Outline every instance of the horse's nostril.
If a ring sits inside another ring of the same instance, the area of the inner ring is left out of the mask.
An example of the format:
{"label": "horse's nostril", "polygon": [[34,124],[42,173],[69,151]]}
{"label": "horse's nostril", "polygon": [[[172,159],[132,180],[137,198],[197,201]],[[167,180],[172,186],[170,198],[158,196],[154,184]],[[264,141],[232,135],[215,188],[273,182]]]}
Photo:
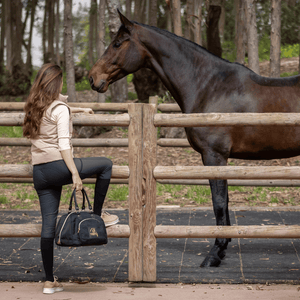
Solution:
{"label": "horse's nostril", "polygon": [[90,85],[93,86],[94,80],[93,82],[93,78],[92,75],[89,79]]}

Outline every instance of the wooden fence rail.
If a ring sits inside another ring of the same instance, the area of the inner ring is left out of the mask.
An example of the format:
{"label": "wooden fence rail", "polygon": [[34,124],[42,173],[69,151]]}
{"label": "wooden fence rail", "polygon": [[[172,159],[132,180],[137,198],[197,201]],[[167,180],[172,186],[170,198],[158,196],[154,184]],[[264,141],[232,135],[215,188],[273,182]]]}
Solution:
{"label": "wooden fence rail", "polygon": [[[71,103],[71,102],[67,104],[71,107],[76,107],[91,108],[95,111],[112,111],[127,112],[130,103],[83,103],[85,102]],[[23,111],[25,104],[25,102],[0,102],[0,111]]]}
{"label": "wooden fence rail", "polygon": [[[92,115],[78,114],[74,114],[72,119],[73,121],[73,125],[90,126],[114,126],[125,127],[129,126],[130,118],[128,113],[121,114],[112,115],[108,114],[101,114],[101,118],[96,114]],[[0,126],[22,126],[24,119],[25,113],[0,113]]]}
{"label": "wooden fence rail", "polygon": [[229,126],[299,126],[300,124],[299,114],[295,113],[202,113],[198,114],[155,114],[154,119],[154,126],[159,127],[206,127]]}
{"label": "wooden fence rail", "polygon": [[[29,237],[27,238],[36,237],[40,237],[41,235],[41,231],[42,225],[40,224],[0,224],[0,238],[19,237]],[[128,225],[114,225],[116,226],[107,227],[107,233],[108,237],[115,238],[129,238],[130,234],[130,229]]]}
{"label": "wooden fence rail", "polygon": [[166,226],[160,225],[155,227],[154,234],[156,238],[300,238],[300,226],[295,225],[289,226],[284,226],[280,225],[276,226],[271,225],[261,226],[254,226],[256,225],[248,226]]}
{"label": "wooden fence rail", "polygon": [[[128,147],[128,139],[126,138],[112,138],[108,139],[96,138],[98,139],[92,138],[75,138],[71,140],[74,147]],[[31,146],[31,141],[25,138],[0,138],[0,146],[27,146],[27,147]]]}
{"label": "wooden fence rail", "polygon": [[156,166],[153,171],[154,179],[300,179],[300,167],[294,166],[289,167],[275,166]]}

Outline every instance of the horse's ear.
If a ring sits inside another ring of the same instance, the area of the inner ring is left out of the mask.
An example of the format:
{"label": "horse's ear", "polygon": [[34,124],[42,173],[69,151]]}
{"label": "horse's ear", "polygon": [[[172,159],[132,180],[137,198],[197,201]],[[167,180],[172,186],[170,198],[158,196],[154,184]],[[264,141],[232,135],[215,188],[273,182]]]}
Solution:
{"label": "horse's ear", "polygon": [[133,27],[133,23],[124,16],[119,10],[118,8],[117,11],[118,11],[121,23],[129,30],[130,30],[130,32]]}

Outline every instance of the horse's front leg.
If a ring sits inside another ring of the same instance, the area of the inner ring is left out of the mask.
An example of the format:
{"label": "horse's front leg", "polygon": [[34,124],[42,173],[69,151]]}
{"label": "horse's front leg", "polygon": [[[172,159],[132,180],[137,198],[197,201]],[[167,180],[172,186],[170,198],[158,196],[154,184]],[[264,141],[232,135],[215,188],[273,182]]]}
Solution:
{"label": "horse's front leg", "polygon": [[[211,189],[212,197],[214,212],[216,219],[216,224],[219,226],[230,225],[230,222],[228,208],[228,191],[227,180],[210,180],[210,185]],[[225,256],[225,251],[227,248],[228,243],[230,239],[221,238],[217,238],[213,247],[205,259],[199,267],[217,267],[221,262],[221,261]]]}

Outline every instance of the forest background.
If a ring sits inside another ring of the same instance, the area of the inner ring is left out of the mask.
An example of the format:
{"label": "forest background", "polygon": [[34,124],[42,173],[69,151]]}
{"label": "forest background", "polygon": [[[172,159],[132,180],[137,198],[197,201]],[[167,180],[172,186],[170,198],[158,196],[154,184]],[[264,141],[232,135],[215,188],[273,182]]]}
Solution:
{"label": "forest background", "polygon": [[[171,31],[195,42],[217,55],[232,62],[240,62],[259,74],[259,61],[270,61],[270,69],[269,76],[276,77],[297,74],[280,74],[280,58],[299,57],[300,23],[300,0],[294,0],[177,0],[92,0],[82,1],[76,11],[71,11],[74,5],[71,0],[0,0],[1,37],[0,42],[0,94],[26,98],[38,66],[32,64],[33,29],[40,35],[41,43],[40,51],[43,63],[53,62],[63,66],[66,80],[63,92],[68,94],[73,102],[77,101],[75,90],[90,89],[87,77],[88,70],[104,52],[117,31],[120,24],[116,8],[119,8],[129,19]],[[142,70],[112,85],[107,95],[95,95],[94,100],[100,102],[108,101],[123,102],[129,99],[136,99],[147,103],[149,96],[156,95],[168,99],[168,93],[156,75],[149,70]],[[134,92],[128,92],[128,85],[132,82],[134,86]]]}

